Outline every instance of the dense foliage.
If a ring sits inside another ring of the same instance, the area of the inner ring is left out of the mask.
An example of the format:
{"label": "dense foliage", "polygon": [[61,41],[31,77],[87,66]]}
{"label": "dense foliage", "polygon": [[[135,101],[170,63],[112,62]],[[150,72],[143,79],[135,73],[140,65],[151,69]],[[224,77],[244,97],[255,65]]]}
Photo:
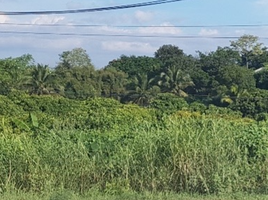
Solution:
{"label": "dense foliage", "polygon": [[[240,114],[226,108],[219,109],[215,106],[205,107],[201,104],[194,103],[188,104],[183,98],[177,99],[173,96],[159,96],[157,101],[153,102],[154,108],[143,108],[133,105],[124,105],[116,100],[101,98],[93,98],[85,100],[73,100],[56,96],[37,96],[13,93],[6,97],[1,95],[1,105],[0,146],[0,181],[0,191],[4,192],[12,189],[35,192],[49,192],[57,188],[71,190],[75,192],[84,193],[93,188],[112,194],[128,191],[167,191],[192,193],[213,194],[235,192],[257,192],[266,193],[267,189],[267,171],[266,173],[268,147],[266,122],[258,123],[246,118],[242,118]],[[163,103],[168,99],[173,103],[169,105]]]}
{"label": "dense foliage", "polygon": [[[1,82],[0,94],[4,95],[8,95],[13,92],[24,92],[29,94],[62,96],[71,99],[78,99],[83,100],[93,97],[107,97],[119,100],[123,103],[135,103],[141,106],[151,106],[151,102],[157,101],[157,98],[163,94],[173,94],[178,97],[182,97],[189,103],[196,101],[207,106],[211,104],[222,107],[228,107],[236,111],[241,111],[243,115],[258,119],[257,115],[267,112],[266,106],[259,107],[260,104],[266,104],[267,92],[267,71],[266,67],[268,59],[268,52],[266,47],[259,43],[257,37],[250,35],[244,35],[236,41],[231,41],[230,46],[224,47],[219,47],[214,51],[207,53],[198,52],[198,56],[194,57],[190,55],[185,54],[182,49],[174,45],[163,45],[156,51],[154,57],[142,56],[129,56],[123,55],[119,58],[109,62],[103,69],[95,69],[89,56],[84,49],[76,48],[70,51],[64,51],[60,56],[58,65],[53,69],[41,64],[35,64],[31,55],[26,55],[16,58],[8,58],[0,60],[0,84]],[[249,103],[247,108],[251,111],[245,111],[245,99],[258,98],[258,103]]]}
{"label": "dense foliage", "polygon": [[[18,58],[0,59],[0,194],[12,191],[19,191],[36,193],[51,192],[64,189],[77,193],[85,194],[93,189],[110,194],[120,194],[126,192],[161,192],[215,194],[238,192],[252,192],[266,194],[268,182],[267,164],[268,160],[267,113],[268,109],[267,72],[266,63],[268,59],[268,50],[260,45],[254,36],[245,36],[237,41],[233,41],[230,47],[219,47],[216,51],[205,54],[200,52],[198,57],[187,55],[178,47],[171,45],[164,45],[157,50],[154,57],[122,56],[118,59],[112,61],[102,69],[96,70],[85,50],[79,48],[60,53],[60,61],[55,70],[41,64],[35,64],[31,55],[24,55]],[[252,47],[258,52],[245,51],[244,46],[248,41]]]}

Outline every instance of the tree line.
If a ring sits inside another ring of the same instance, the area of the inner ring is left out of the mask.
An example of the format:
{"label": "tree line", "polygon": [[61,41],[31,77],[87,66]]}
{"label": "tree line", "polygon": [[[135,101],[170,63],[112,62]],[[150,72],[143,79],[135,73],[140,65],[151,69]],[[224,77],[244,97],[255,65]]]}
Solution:
{"label": "tree line", "polygon": [[125,103],[135,103],[141,106],[153,106],[159,99],[164,103],[170,101],[175,98],[183,98],[188,102],[194,102],[207,106],[211,104],[222,107],[227,107],[233,110],[241,112],[243,116],[248,116],[260,119],[266,118],[266,114],[268,110],[268,51],[267,47],[260,43],[258,37],[251,35],[244,35],[235,41],[231,41],[229,46],[219,47],[214,51],[207,53],[198,51],[196,56],[189,55],[177,46],[169,44],[161,46],[155,53],[154,57],[142,56],[129,56],[123,55],[119,58],[112,60],[103,69],[95,69],[89,56],[83,48],[76,48],[69,51],[65,51],[59,55],[59,63],[53,69],[46,65],[40,64],[36,64],[32,56],[28,54],[15,58],[6,58],[0,60],[0,94],[5,95],[18,91],[26,93],[30,95],[58,95],[73,99],[85,99],[93,97],[98,97],[113,98]]}

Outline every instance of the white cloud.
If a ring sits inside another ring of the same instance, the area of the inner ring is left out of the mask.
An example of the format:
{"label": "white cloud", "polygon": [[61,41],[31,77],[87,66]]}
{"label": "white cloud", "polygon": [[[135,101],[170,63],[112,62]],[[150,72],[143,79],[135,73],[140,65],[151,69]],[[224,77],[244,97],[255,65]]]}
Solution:
{"label": "white cloud", "polygon": [[10,36],[6,36],[8,37],[4,37],[0,38],[0,44],[4,46],[9,46],[7,45],[14,46],[22,46],[26,49],[31,48],[53,50],[60,50],[64,49],[66,50],[82,46],[84,41],[80,38],[42,38],[42,39],[29,36],[20,37]]}
{"label": "white cloud", "polygon": [[37,39],[35,45],[32,45],[37,48],[50,49],[57,49],[62,50],[60,49],[66,50],[73,49],[71,48],[81,47],[83,44],[83,40],[78,38],[64,38],[60,39],[45,39],[40,42],[41,41]]}
{"label": "white cloud", "polygon": [[145,27],[143,27],[138,29],[138,33],[145,34],[166,34],[175,35],[180,34],[182,33],[181,29],[178,28],[169,23],[164,23],[159,26]]}
{"label": "white cloud", "polygon": [[199,33],[200,36],[214,36],[219,34],[218,30],[214,29],[201,29],[201,31]]}
{"label": "white cloud", "polygon": [[240,29],[242,30],[235,30],[235,34],[240,36],[245,34],[246,32],[247,31]]}
{"label": "white cloud", "polygon": [[43,15],[38,17],[37,17],[32,20],[31,23],[34,24],[55,24],[59,22],[64,20],[66,18],[62,16],[53,16]]}
{"label": "white cloud", "polygon": [[5,22],[9,21],[9,17],[4,15],[0,15],[0,23],[7,23]]}
{"label": "white cloud", "polygon": [[144,22],[152,20],[154,16],[153,13],[149,12],[140,11],[136,11],[135,14],[135,19],[140,22]]}
{"label": "white cloud", "polygon": [[120,33],[122,34],[131,33],[131,31],[126,29],[119,28],[106,26],[102,26],[98,28],[95,28],[92,30],[96,32],[99,31],[102,33],[115,33],[120,34]]}
{"label": "white cloud", "polygon": [[102,42],[102,47],[104,50],[115,51],[119,51],[126,52],[124,51],[131,52],[148,53],[150,53],[154,51],[155,49],[155,47],[152,47],[151,44],[147,43],[139,42],[131,42],[113,41],[106,41]]}

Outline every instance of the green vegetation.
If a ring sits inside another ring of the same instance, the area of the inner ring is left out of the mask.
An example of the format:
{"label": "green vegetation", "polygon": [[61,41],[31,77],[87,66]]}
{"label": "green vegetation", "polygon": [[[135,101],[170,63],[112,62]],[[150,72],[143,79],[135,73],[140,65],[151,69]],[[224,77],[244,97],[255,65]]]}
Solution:
{"label": "green vegetation", "polygon": [[21,92],[32,95],[50,95],[82,100],[98,97],[112,98],[118,100],[122,103],[134,103],[140,106],[147,107],[151,107],[153,102],[157,101],[159,96],[173,94],[178,97],[182,97],[186,100],[188,104],[195,102],[201,103],[205,106],[214,105],[220,107],[228,108],[236,112],[242,112],[243,117],[249,117],[258,120],[263,120],[265,115],[268,111],[266,100],[268,98],[267,85],[267,74],[268,52],[267,47],[258,42],[258,37],[250,35],[244,35],[235,41],[231,41],[229,46],[223,47],[219,47],[214,51],[207,53],[198,52],[196,57],[185,54],[183,50],[176,46],[172,45],[163,45],[156,51],[154,57],[142,56],[129,56],[123,55],[119,58],[111,61],[101,69],[95,69],[89,56],[83,48],[75,48],[70,51],[65,51],[59,54],[59,62],[55,68],[40,64],[34,62],[32,56],[27,54],[17,58],[12,58],[0,59],[0,95],[8,96],[12,93],[17,92]]}
{"label": "green vegetation", "polygon": [[13,193],[9,194],[1,195],[0,196],[2,200],[11,200],[9,199],[16,200],[127,200],[125,199],[132,200],[179,200],[235,200],[264,200],[268,199],[268,197],[264,195],[251,195],[239,193],[235,194],[219,195],[203,195],[205,196],[195,195],[176,194],[172,193],[145,193],[141,194],[135,193],[126,193],[119,195],[115,195],[103,194],[96,192],[92,191],[85,195],[81,196],[68,191],[57,191],[52,193],[44,195],[39,195],[30,193],[26,194],[22,193]]}
{"label": "green vegetation", "polygon": [[[177,46],[165,45],[155,53],[155,58],[126,56],[111,62],[104,69],[95,70],[86,52],[82,48],[64,52],[59,56],[61,61],[55,69],[39,64],[35,65],[31,56],[27,55],[15,59],[11,58],[0,60],[0,81],[2,85],[0,92],[0,199],[47,199],[51,200],[66,199],[125,199],[230,199],[264,199],[268,191],[268,131],[267,127],[268,93],[266,89],[266,69],[255,72],[253,66],[263,67],[268,57],[264,57],[265,47],[257,53],[244,52],[243,46],[247,40],[253,47],[257,40],[248,36],[232,44],[233,48],[220,48],[208,54],[200,54],[198,59],[185,54]],[[189,195],[204,195],[198,197]]]}
{"label": "green vegetation", "polygon": [[[266,169],[267,165],[268,144],[266,123],[258,123],[246,118],[240,118],[231,111],[221,111],[211,107],[205,110],[206,114],[191,111],[191,106],[182,108],[184,110],[163,114],[160,119],[157,109],[143,108],[132,105],[124,105],[115,100],[107,99],[70,100],[61,97],[37,96],[31,96],[23,95],[13,95],[10,106],[16,108],[18,113],[12,113],[12,109],[5,110],[5,115],[1,116],[0,137],[0,156],[1,168],[0,172],[1,182],[0,186],[2,193],[11,190],[27,191],[40,193],[63,189],[70,190],[76,193],[84,194],[93,188],[108,194],[119,194],[130,191],[135,192],[162,192],[167,191],[183,193],[216,194],[241,192],[266,193],[268,182]],[[7,102],[9,97],[3,97]]]}

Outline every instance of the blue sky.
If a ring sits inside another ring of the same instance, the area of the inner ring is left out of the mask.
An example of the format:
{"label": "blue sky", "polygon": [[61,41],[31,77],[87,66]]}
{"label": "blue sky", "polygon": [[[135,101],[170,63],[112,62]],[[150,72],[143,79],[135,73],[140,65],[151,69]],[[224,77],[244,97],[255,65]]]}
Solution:
{"label": "blue sky", "polygon": [[[230,36],[239,37],[245,34],[250,34],[265,38],[268,30],[268,26],[254,27],[219,27],[219,25],[268,24],[268,0],[185,0],[183,1],[154,6],[101,12],[61,15],[3,16],[0,16],[0,23],[1,27],[0,32],[0,58],[13,57],[20,56],[27,53],[32,54],[37,63],[47,64],[51,67],[55,67],[59,59],[59,54],[65,51],[80,47],[86,50],[96,68],[101,68],[107,65],[109,61],[118,58],[123,54],[128,55],[142,55],[153,56],[155,51],[161,46],[165,44],[170,44],[175,45],[182,49],[188,54],[196,55],[196,51],[208,52],[213,51],[219,46],[229,46],[231,40],[225,39],[210,39],[206,38],[190,39],[170,38],[176,36]],[[48,0],[44,1],[30,0],[0,0],[1,11],[65,10],[68,9],[80,9],[111,6],[121,5],[145,2],[151,0],[128,0],[127,2],[122,0]],[[83,33],[104,34],[142,35],[151,36],[172,36],[159,38],[145,37],[117,37],[97,36],[83,37],[78,35],[74,36],[40,35],[4,34],[1,31],[22,31],[39,32],[62,33],[74,33],[79,34]],[[50,27],[36,26],[39,24],[69,24],[69,26],[63,27]],[[103,25],[96,27],[77,28],[71,25],[78,24]],[[170,27],[139,27],[131,28],[120,26],[168,26]],[[191,28],[176,27],[179,26],[196,26],[196,25],[205,27]],[[268,40],[264,39],[261,42],[268,47]],[[28,24],[27,26],[19,26],[20,22]],[[4,23],[13,23],[13,25],[8,25]]]}

